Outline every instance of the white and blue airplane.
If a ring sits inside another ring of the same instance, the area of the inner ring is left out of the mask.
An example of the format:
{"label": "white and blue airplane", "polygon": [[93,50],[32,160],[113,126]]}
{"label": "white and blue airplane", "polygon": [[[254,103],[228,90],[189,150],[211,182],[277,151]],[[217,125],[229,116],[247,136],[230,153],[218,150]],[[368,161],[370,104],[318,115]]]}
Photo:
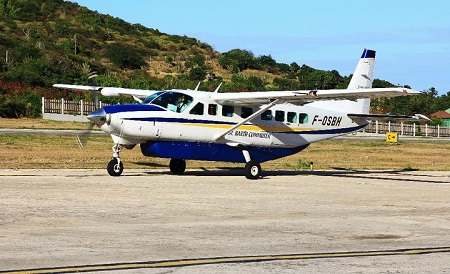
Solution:
{"label": "white and blue airplane", "polygon": [[[167,90],[155,91],[108,87],[56,84],[54,87],[87,90],[98,92],[105,96],[131,95],[141,104],[124,104],[103,107],[89,114],[87,118],[96,124],[103,131],[111,135],[114,143],[112,160],[107,164],[107,171],[112,176],[121,176],[124,166],[119,154],[123,147],[130,149],[139,144],[143,155],[157,157],[170,158],[170,171],[175,174],[182,174],[186,168],[186,160],[201,160],[245,163],[245,176],[249,179],[258,179],[261,175],[261,163],[294,154],[303,150],[312,143],[356,131],[364,127],[374,118],[396,118],[389,115],[369,115],[370,98],[416,95],[420,92],[400,87],[396,88],[372,88],[375,56],[375,51],[365,48],[347,89],[319,90],[236,92],[218,93],[220,86],[213,92],[199,91],[198,86],[193,90]],[[422,118],[421,114],[407,118]]]}

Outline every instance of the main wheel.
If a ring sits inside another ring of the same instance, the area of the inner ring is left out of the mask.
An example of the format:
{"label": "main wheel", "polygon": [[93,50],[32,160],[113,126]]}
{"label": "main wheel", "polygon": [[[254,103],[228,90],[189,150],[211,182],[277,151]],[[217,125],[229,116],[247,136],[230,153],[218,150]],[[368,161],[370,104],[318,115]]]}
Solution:
{"label": "main wheel", "polygon": [[248,179],[257,179],[260,177],[261,173],[261,167],[259,163],[253,160],[250,161],[245,164],[245,177]]}
{"label": "main wheel", "polygon": [[109,175],[112,176],[120,176],[122,173],[124,168],[123,165],[122,160],[121,162],[118,158],[114,158],[108,163],[107,170]]}
{"label": "main wheel", "polygon": [[171,159],[169,166],[170,167],[170,171],[174,174],[179,175],[183,174],[186,168],[186,161],[182,159]]}

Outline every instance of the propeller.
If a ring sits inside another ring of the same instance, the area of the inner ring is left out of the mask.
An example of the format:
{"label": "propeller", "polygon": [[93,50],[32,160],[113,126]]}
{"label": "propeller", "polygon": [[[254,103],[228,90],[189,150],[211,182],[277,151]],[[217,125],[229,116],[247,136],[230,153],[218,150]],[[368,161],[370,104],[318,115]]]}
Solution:
{"label": "propeller", "polygon": [[84,149],[87,142],[89,138],[92,134],[93,128],[95,125],[95,123],[91,122],[90,121],[88,128],[85,130],[76,135],[76,142],[80,149]]}

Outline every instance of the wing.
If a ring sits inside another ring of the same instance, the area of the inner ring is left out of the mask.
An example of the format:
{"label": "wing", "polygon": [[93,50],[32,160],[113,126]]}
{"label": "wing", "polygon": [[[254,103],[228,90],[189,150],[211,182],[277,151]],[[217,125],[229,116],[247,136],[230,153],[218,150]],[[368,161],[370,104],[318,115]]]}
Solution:
{"label": "wing", "polygon": [[143,99],[158,91],[153,90],[145,90],[135,89],[121,88],[113,87],[91,86],[75,85],[63,84],[55,84],[52,86],[59,88],[70,89],[83,90],[95,92],[100,92],[103,96],[110,97],[116,97],[120,96],[127,95]]}
{"label": "wing", "polygon": [[266,104],[278,99],[281,102],[287,102],[300,105],[303,105],[311,102],[323,100],[354,100],[368,98],[374,98],[391,97],[413,95],[418,95],[420,92],[404,88],[372,88],[368,89],[345,89],[319,90],[279,91],[255,92],[223,93],[217,93],[211,94],[210,98],[220,104],[239,106],[246,106],[251,105],[256,106]]}

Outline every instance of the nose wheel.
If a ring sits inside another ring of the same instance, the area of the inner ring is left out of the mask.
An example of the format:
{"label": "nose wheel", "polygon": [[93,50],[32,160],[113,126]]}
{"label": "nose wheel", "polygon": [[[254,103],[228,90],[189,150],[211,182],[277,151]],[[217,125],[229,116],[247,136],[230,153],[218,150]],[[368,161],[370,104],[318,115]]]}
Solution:
{"label": "nose wheel", "polygon": [[113,153],[113,157],[111,161],[108,163],[107,168],[108,174],[111,176],[120,176],[122,173],[124,169],[124,167],[119,155],[120,151],[121,151],[122,147],[121,145],[117,143],[112,148]]}
{"label": "nose wheel", "polygon": [[121,158],[114,158],[108,163],[107,168],[108,174],[111,176],[119,176],[122,174],[124,167],[122,161],[119,159]]}

